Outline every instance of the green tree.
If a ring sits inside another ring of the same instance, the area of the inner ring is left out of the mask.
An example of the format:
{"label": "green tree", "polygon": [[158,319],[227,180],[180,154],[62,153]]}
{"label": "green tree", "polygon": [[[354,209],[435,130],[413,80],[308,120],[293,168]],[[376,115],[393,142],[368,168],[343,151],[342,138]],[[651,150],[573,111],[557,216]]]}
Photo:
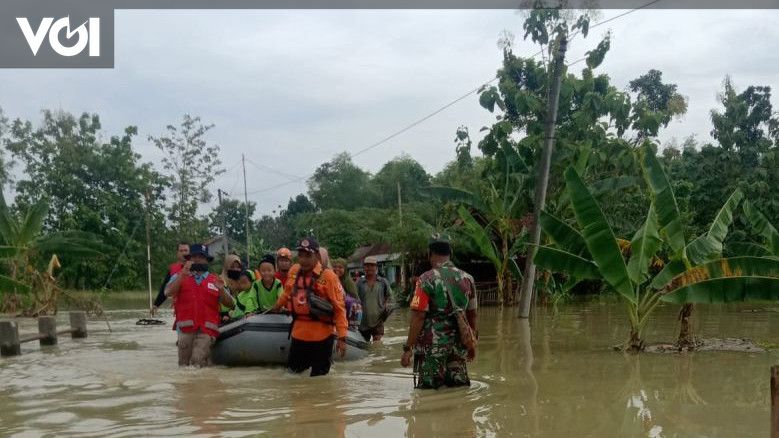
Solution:
{"label": "green tree", "polygon": [[226,226],[226,233],[229,238],[245,244],[246,240],[247,207],[248,207],[248,219],[250,226],[255,222],[252,218],[256,208],[256,204],[251,201],[247,204],[238,200],[228,198],[223,200],[222,204],[218,206],[208,215],[209,224],[209,228],[214,235],[222,232],[223,219]]}
{"label": "green tree", "polygon": [[331,160],[319,166],[308,181],[309,196],[318,209],[322,210],[333,209],[353,210],[360,207],[369,205],[373,195],[369,185],[370,177],[369,173],[361,169],[353,163],[351,158],[347,151],[337,155]]}
{"label": "green tree", "polygon": [[149,138],[164,155],[162,162],[166,175],[171,180],[172,202],[169,209],[169,217],[180,236],[191,240],[200,237],[192,231],[196,229],[198,205],[210,201],[212,195],[208,188],[218,175],[224,173],[219,155],[220,147],[207,141],[205,137],[209,130],[213,128],[214,124],[204,124],[199,117],[185,114],[179,126],[167,125],[167,134],[159,137],[149,136]]}
{"label": "green tree", "polygon": [[387,208],[397,207],[398,197],[397,189],[399,184],[403,202],[415,202],[421,199],[420,192],[422,188],[430,185],[430,177],[421,165],[409,155],[404,154],[386,163],[371,179],[372,191],[375,195],[375,202],[370,203],[370,207]]}
{"label": "green tree", "polygon": [[663,84],[662,79],[662,72],[652,68],[645,74],[629,82],[629,87],[635,96],[631,117],[631,127],[637,132],[638,142],[649,137],[656,137],[661,127],[667,127],[673,117],[683,115],[687,109],[687,100],[677,92],[677,84]]}
{"label": "green tree", "polygon": [[[43,223],[44,232],[79,231],[93,233],[112,246],[105,251],[105,263],[63,261],[62,281],[70,287],[103,287],[109,277],[117,287],[137,287],[145,282],[145,236],[143,232],[145,219],[145,195],[148,189],[152,195],[151,211],[162,209],[162,194],[166,181],[147,163],[142,163],[138,154],[133,151],[132,140],[138,130],[134,126],[127,127],[121,136],[110,136],[108,142],[104,142],[99,117],[93,114],[82,114],[78,119],[69,113],[44,111],[43,123],[37,128],[29,121],[14,120],[5,147],[24,168],[23,175],[16,184],[16,205],[18,210],[26,211],[44,200],[49,205]],[[154,228],[155,235],[164,234],[164,226],[156,221]]]}

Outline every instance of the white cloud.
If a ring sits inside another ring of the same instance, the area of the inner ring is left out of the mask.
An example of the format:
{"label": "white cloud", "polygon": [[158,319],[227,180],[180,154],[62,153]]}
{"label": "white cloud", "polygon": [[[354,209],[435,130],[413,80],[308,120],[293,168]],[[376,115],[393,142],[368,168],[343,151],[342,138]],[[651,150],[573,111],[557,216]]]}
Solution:
{"label": "white cloud", "polygon": [[[116,68],[112,70],[0,70],[0,83],[4,84],[1,104],[9,116],[37,119],[40,108],[60,108],[73,112],[98,112],[107,131],[113,135],[131,123],[140,126],[137,148],[148,161],[158,161],[160,155],[145,138],[149,134],[159,134],[185,112],[199,115],[216,126],[209,138],[222,146],[224,164],[233,166],[244,152],[254,161],[274,166],[284,173],[303,176],[340,151],[361,149],[427,114],[493,77],[502,57],[495,41],[504,28],[516,34],[519,53],[532,53],[528,43],[522,41],[521,16],[513,11],[125,11],[116,12]],[[779,11],[643,10],[592,30],[589,38],[572,41],[569,59],[578,59],[597,42],[608,26],[613,31],[612,47],[600,71],[607,72],[619,88],[651,68],[657,68],[689,98],[689,113],[666,130],[664,139],[696,133],[701,140],[708,140],[710,109],[717,106],[716,95],[726,74],[731,74],[738,86],[757,84],[775,86],[779,54],[774,48],[779,35],[776,25]],[[454,157],[454,131],[463,123],[474,133],[493,119],[473,95],[421,125],[355,160],[363,167],[374,172],[386,161],[406,151],[434,173]],[[302,182],[249,197],[266,213],[306,188]],[[249,192],[278,184],[286,179],[249,166]],[[239,167],[216,182],[222,189],[241,188]],[[603,11],[602,18],[612,17],[621,11]]]}

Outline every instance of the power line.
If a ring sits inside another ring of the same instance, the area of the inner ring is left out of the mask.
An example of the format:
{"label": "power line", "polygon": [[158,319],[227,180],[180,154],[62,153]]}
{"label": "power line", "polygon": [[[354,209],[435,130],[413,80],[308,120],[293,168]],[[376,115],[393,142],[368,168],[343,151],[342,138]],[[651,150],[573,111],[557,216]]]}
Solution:
{"label": "power line", "polygon": [[259,169],[270,172],[288,178],[292,179],[301,178],[297,175],[288,174],[273,168],[269,166],[257,163],[248,158],[245,160]]}
{"label": "power line", "polygon": [[[352,157],[356,157],[383,144],[392,139],[406,132],[472,95],[499,78],[495,77],[482,84],[425,116],[398,130],[378,141],[352,154]],[[662,0],[654,0],[637,8],[630,10],[589,26],[589,30],[610,22],[657,3]],[[246,194],[251,195],[271,191],[284,186],[307,179],[310,176],[297,177],[286,182],[262,189],[249,192]],[[529,57],[531,59],[543,53],[543,48]],[[582,32],[577,30],[569,36],[572,38]],[[586,57],[568,64],[570,66],[586,59]]]}

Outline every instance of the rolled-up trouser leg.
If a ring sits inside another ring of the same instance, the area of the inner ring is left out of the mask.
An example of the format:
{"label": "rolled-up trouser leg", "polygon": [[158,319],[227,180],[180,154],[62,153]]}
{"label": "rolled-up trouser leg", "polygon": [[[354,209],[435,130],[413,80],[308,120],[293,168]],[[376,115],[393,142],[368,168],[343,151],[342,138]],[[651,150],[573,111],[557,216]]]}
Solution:
{"label": "rolled-up trouser leg", "polygon": [[191,364],[195,366],[202,367],[208,366],[210,361],[210,355],[212,347],[216,339],[204,333],[198,332],[195,336],[192,351]]}
{"label": "rolled-up trouser leg", "polygon": [[192,357],[193,347],[195,337],[195,333],[186,333],[179,331],[178,334],[178,340],[177,344],[178,348],[178,360],[179,366],[188,366],[190,363]]}

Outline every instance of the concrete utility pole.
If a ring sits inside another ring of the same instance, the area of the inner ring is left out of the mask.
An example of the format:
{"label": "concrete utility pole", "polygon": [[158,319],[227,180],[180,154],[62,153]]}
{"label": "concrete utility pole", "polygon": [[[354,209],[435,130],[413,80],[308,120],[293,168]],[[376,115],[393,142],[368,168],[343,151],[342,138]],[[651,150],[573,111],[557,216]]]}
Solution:
{"label": "concrete utility pole", "polygon": [[559,102],[560,89],[563,71],[565,67],[565,55],[567,47],[567,34],[562,34],[559,39],[559,45],[554,64],[554,71],[548,96],[547,109],[547,117],[545,127],[545,143],[536,186],[533,221],[531,228],[531,245],[528,251],[521,290],[519,317],[528,319],[534,291],[534,286],[536,270],[534,259],[541,236],[540,213],[544,209],[548,184],[551,158],[555,143],[555,132]]}
{"label": "concrete utility pole", "polygon": [[222,233],[224,256],[226,257],[229,252],[229,245],[227,240],[226,225],[226,216],[222,208],[223,204],[223,200],[222,195],[229,195],[220,189],[218,189],[218,198],[221,220],[222,224],[221,225],[221,229]]}
{"label": "concrete utility pole", "polygon": [[[406,273],[405,258],[403,253],[401,251],[400,260],[400,286],[402,291],[405,291],[406,283]],[[399,224],[402,230],[403,225],[402,204],[401,192],[401,188],[399,180],[396,181],[397,185],[398,204],[399,216]]]}
{"label": "concrete utility pole", "polygon": [[249,213],[248,198],[246,177],[245,156],[246,155],[242,154],[243,180],[244,186],[245,208],[245,217],[246,247],[247,253],[246,258],[247,264],[247,268],[251,267],[250,254],[251,254],[250,223]]}
{"label": "concrete utility pole", "polygon": [[151,254],[150,248],[151,246],[151,223],[150,219],[151,197],[150,189],[148,187],[145,193],[146,207],[146,229],[147,251],[147,272],[148,282],[149,304],[150,315],[153,315],[153,298],[152,285]]}

